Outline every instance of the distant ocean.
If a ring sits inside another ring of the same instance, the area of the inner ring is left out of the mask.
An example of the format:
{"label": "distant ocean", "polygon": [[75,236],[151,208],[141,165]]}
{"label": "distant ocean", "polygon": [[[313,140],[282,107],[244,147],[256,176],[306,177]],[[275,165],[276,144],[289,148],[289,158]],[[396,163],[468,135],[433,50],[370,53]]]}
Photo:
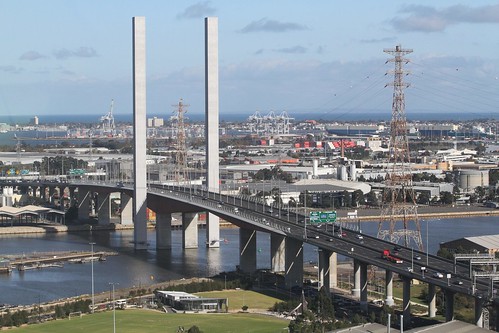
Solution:
{"label": "distant ocean", "polygon": [[[341,111],[329,112],[288,112],[289,117],[293,118],[298,121],[312,119],[316,120],[337,121],[341,122],[352,121],[390,121],[391,117],[391,112],[348,112],[342,113]],[[495,119],[499,118],[499,113],[479,113],[475,112],[463,113],[442,113],[407,111],[407,119],[410,121],[414,120],[425,121],[465,121],[481,119]],[[37,115],[41,124],[84,123],[98,123],[102,115],[94,114],[68,114],[64,115]],[[25,125],[29,123],[33,116],[0,115],[0,123]],[[247,120],[252,114],[228,114],[220,113],[220,121],[239,122]],[[132,114],[114,114],[115,122],[132,122],[133,118]],[[204,114],[188,114],[188,121],[197,122],[204,121]],[[147,114],[148,118],[156,117],[166,119],[171,116],[168,114]],[[262,117],[267,113],[261,112]]]}

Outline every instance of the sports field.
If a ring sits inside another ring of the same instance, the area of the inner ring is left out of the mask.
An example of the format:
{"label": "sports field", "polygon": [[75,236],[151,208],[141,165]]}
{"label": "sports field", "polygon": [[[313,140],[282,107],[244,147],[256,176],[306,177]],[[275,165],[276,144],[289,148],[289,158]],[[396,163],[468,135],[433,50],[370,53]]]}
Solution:
{"label": "sports field", "polygon": [[265,311],[272,307],[276,302],[280,302],[283,300],[277,298],[259,293],[254,291],[248,290],[226,290],[220,291],[200,292],[195,294],[202,297],[224,298],[228,298],[228,304],[229,312],[234,312],[241,311],[243,305],[248,306],[248,311],[251,312],[254,310],[260,310]]}
{"label": "sports field", "polygon": [[[196,325],[205,333],[244,333],[248,332],[257,333],[272,333],[287,332],[288,321],[269,316],[246,313],[220,314],[167,314],[151,310],[127,310],[116,310],[116,332],[125,333],[157,332],[170,333],[177,333],[180,327],[184,327],[186,332],[191,326]],[[106,333],[113,332],[113,311],[102,312],[77,318],[60,320],[22,327],[14,331],[18,332],[61,333],[75,333],[79,332]]]}

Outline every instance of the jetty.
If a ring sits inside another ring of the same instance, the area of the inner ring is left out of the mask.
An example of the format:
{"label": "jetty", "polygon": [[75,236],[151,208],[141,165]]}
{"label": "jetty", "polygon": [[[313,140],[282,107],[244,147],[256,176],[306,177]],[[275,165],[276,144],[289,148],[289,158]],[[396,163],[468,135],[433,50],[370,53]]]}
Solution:
{"label": "jetty", "polygon": [[119,254],[116,252],[101,251],[95,252],[84,252],[61,252],[39,253],[34,253],[28,256],[24,255],[14,255],[4,256],[4,258],[9,258],[8,265],[3,266],[0,273],[10,273],[13,268],[15,268],[19,271],[23,271],[35,269],[58,267],[58,268],[62,268],[64,262],[77,263],[84,263],[94,261],[105,261],[107,256]]}

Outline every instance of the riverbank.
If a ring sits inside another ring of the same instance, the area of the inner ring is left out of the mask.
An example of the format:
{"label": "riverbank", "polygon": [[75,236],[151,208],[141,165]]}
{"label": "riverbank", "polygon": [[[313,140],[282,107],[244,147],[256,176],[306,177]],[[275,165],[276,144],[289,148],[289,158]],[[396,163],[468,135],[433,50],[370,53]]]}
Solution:
{"label": "riverbank", "polygon": [[[451,218],[474,217],[499,215],[499,209],[492,209],[487,207],[472,205],[456,205],[452,206],[418,206],[418,217],[421,219],[432,219]],[[361,208],[357,209],[337,209],[338,222],[352,222],[352,220],[369,221],[378,222],[381,218],[381,210],[374,208]],[[348,213],[352,213],[357,211],[357,218],[353,219],[348,216]]]}
{"label": "riverbank", "polygon": [[63,233],[72,232],[104,231],[131,230],[133,229],[133,225],[124,225],[111,223],[106,225],[94,225],[90,224],[76,225],[66,225],[43,223],[38,224],[18,226],[8,226],[0,227],[0,235],[29,234]]}

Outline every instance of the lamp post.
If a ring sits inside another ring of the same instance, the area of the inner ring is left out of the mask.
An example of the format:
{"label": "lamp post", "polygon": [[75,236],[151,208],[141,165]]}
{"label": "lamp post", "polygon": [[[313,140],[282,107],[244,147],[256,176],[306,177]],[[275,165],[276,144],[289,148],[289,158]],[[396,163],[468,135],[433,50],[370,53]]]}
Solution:
{"label": "lamp post", "polygon": [[115,283],[111,282],[108,284],[112,285],[112,296],[113,314],[113,333],[116,333],[116,325],[115,308],[115,303],[114,299],[115,295],[115,285],[119,285],[119,283]]}
{"label": "lamp post", "polygon": [[429,233],[428,228],[429,230],[428,223],[428,219],[426,219],[426,265],[428,268],[428,261],[429,251],[428,234]]}
{"label": "lamp post", "polygon": [[93,261],[94,263],[93,256],[94,256],[93,247],[96,243],[94,242],[90,242],[91,250],[91,280],[92,298],[92,311],[90,312],[94,313],[95,302],[94,295],[94,266]]}

